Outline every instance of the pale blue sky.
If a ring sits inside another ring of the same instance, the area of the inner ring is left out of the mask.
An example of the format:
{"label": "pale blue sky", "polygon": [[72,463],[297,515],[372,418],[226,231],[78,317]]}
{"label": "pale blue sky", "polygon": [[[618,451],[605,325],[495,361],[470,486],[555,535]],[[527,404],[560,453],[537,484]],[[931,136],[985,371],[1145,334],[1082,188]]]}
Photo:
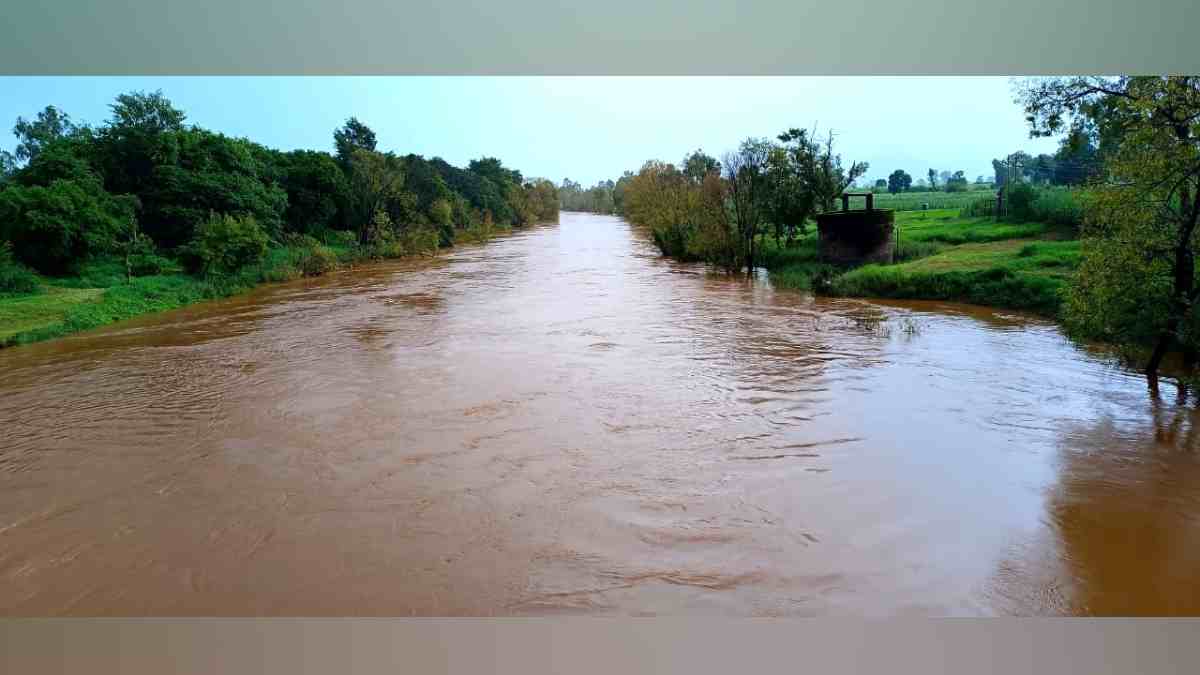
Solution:
{"label": "pale blue sky", "polygon": [[17,143],[9,130],[18,116],[32,117],[47,104],[55,104],[76,119],[98,124],[108,117],[108,105],[119,92],[161,89],[197,125],[282,149],[332,149],[332,131],[352,114],[375,129],[381,149],[441,157],[458,166],[482,155],[496,156],[528,177],[541,176],[560,183],[564,176],[587,185],[636,169],[648,158],[676,162],[697,146],[718,157],[747,136],[774,136],[789,127],[833,129],[843,158],[870,162],[869,178],[880,178],[901,167],[919,179],[928,169],[963,170],[972,181],[979,174],[991,177],[991,160],[1022,148],[1031,154],[1054,151],[1056,140],[1030,139],[1008,77],[732,77],[398,77],[394,78],[216,77],[59,78],[9,77],[0,80],[0,147],[11,150]]}

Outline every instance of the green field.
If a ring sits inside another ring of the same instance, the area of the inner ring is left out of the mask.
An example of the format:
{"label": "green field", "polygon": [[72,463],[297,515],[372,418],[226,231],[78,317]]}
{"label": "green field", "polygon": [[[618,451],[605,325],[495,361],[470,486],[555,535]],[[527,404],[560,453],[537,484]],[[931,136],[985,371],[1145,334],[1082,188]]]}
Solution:
{"label": "green field", "polygon": [[769,243],[763,257],[773,283],[781,287],[812,289],[834,295],[868,297],[951,300],[1031,311],[1052,316],[1058,312],[1062,292],[1079,262],[1079,244],[1066,229],[1040,223],[997,222],[989,218],[961,218],[954,209],[897,213],[898,263],[890,265],[870,265],[842,271],[818,263],[816,237],[811,233],[797,246],[786,250]]}
{"label": "green field", "polygon": [[[931,210],[950,209],[960,209],[980,200],[994,199],[996,191],[989,189],[971,189],[964,192],[949,193],[940,191],[910,192],[891,194],[884,192],[875,193],[873,198],[875,208],[892,209],[899,211],[920,211],[926,203]],[[851,208],[863,208],[864,198],[852,198]]]}

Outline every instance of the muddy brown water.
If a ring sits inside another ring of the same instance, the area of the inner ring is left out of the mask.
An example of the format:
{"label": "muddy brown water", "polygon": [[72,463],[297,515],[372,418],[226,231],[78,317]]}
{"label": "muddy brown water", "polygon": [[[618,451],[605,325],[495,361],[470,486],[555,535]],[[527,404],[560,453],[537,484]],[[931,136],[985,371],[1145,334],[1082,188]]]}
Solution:
{"label": "muddy brown water", "polygon": [[7,615],[540,615],[564,613],[627,615],[917,615],[1200,614],[1200,465],[1195,408],[1151,400],[1142,379],[1067,341],[1052,324],[1002,312],[936,303],[889,304],[821,299],[662,260],[641,235],[615,218],[564,213],[559,224],[538,227],[428,261],[386,265],[263,289],[248,296],[147,317],[67,339],[0,351],[0,613]]}

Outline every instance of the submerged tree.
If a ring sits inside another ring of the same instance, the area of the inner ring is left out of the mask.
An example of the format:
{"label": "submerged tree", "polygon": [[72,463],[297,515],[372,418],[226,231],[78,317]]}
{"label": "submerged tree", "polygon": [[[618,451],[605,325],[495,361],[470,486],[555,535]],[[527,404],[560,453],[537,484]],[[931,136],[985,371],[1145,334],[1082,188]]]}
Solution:
{"label": "submerged tree", "polygon": [[770,158],[774,146],[768,139],[749,138],[744,141],[737,150],[726,154],[722,162],[733,224],[736,232],[742,260],[748,269],[754,270],[757,259],[756,240],[770,212],[771,200],[771,184],[769,174]]}

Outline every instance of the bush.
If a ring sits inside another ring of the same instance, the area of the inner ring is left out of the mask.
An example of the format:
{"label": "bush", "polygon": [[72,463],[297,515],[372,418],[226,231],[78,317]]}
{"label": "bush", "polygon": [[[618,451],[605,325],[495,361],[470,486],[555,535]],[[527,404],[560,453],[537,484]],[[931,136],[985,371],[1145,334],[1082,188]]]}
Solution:
{"label": "bush", "polygon": [[260,262],[267,256],[269,238],[254,216],[213,215],[197,227],[195,238],[186,246],[182,256],[185,266],[193,273],[202,273],[206,275],[232,273],[252,264]]}
{"label": "bush", "polygon": [[1030,221],[1035,219],[1035,214],[1033,206],[1038,196],[1037,190],[1032,186],[1026,183],[1019,183],[1006,187],[1004,195],[1006,204],[1008,218],[1018,221]]}
{"label": "bush", "polygon": [[38,292],[41,287],[37,276],[27,268],[19,263],[13,256],[10,242],[0,242],[0,293],[25,294]]}
{"label": "bush", "polygon": [[322,275],[336,268],[338,259],[334,251],[327,247],[319,244],[303,250],[300,257],[299,268],[302,274],[309,277]]}
{"label": "bush", "polygon": [[297,233],[284,233],[280,238],[284,246],[295,248],[306,249],[312,248],[321,245],[321,241],[315,237],[307,234]]}
{"label": "bush", "polygon": [[432,254],[437,252],[441,243],[441,238],[438,231],[430,227],[420,226],[406,229],[400,239],[405,252],[409,254]]}
{"label": "bush", "polygon": [[172,271],[176,269],[176,265],[170,260],[154,253],[137,253],[130,256],[130,271],[133,276],[138,277],[160,275]]}
{"label": "bush", "polygon": [[319,232],[315,237],[319,241],[326,246],[341,247],[348,247],[355,246],[358,242],[357,236],[353,231],[343,230],[326,229]]}
{"label": "bush", "polygon": [[1057,188],[1040,191],[1032,205],[1033,218],[1044,223],[1070,227],[1077,230],[1083,222],[1083,201],[1078,193],[1068,189]]}
{"label": "bush", "polygon": [[960,217],[991,217],[995,215],[996,201],[993,196],[988,196],[971,202],[960,210]]}

